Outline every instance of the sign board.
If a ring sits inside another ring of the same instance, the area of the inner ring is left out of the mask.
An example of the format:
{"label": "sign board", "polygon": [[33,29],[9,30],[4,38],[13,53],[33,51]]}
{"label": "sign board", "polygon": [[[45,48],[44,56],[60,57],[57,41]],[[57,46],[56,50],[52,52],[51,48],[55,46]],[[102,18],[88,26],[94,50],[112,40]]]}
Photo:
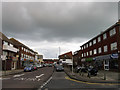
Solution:
{"label": "sign board", "polygon": [[118,54],[113,54],[112,53],[111,58],[116,59],[118,58]]}

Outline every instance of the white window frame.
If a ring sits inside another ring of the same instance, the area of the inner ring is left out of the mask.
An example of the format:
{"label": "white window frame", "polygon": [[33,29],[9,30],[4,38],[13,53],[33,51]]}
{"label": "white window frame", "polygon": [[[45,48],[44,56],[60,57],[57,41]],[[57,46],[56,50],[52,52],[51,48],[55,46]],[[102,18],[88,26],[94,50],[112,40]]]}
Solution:
{"label": "white window frame", "polygon": [[106,44],[104,47],[104,52],[108,52],[108,46]]}
{"label": "white window frame", "polygon": [[105,32],[103,35],[103,39],[106,39],[107,38],[107,34]]}
{"label": "white window frame", "polygon": [[114,50],[118,49],[117,48],[117,42],[113,42],[115,43],[111,43],[110,48],[111,46],[111,51]]}
{"label": "white window frame", "polygon": [[95,56],[96,53],[97,55],[97,49],[95,49],[93,51]]}
{"label": "white window frame", "polygon": [[90,54],[91,56],[93,54],[91,49]]}
{"label": "white window frame", "polygon": [[99,43],[101,41],[101,37],[99,35],[98,40]]}
{"label": "white window frame", "polygon": [[110,29],[109,35],[110,33],[110,36],[112,36],[116,34],[116,31],[114,27],[111,31]]}
{"label": "white window frame", "polygon": [[102,48],[100,46],[98,49],[98,53],[102,53]]}
{"label": "white window frame", "polygon": [[96,39],[94,39],[93,42],[93,44],[96,44]]}

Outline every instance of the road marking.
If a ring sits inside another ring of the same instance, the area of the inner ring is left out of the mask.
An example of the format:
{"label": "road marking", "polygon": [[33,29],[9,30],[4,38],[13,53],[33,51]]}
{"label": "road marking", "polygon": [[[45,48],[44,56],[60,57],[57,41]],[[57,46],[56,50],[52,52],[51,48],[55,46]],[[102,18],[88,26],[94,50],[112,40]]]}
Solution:
{"label": "road marking", "polygon": [[[53,78],[51,76],[40,88],[40,90],[49,82],[51,82],[49,81]],[[38,90],[39,90],[39,89],[38,88]]]}
{"label": "road marking", "polygon": [[17,75],[12,76],[14,77],[19,77],[25,75],[23,74],[19,74]]}
{"label": "road marking", "polygon": [[65,77],[65,79],[77,82],[82,83],[88,84],[92,84],[105,85],[120,85],[119,83],[93,83],[81,81],[75,80],[68,77]]}
{"label": "road marking", "polygon": [[35,77],[38,78],[39,78],[43,76],[45,74],[41,74],[41,75]]}
{"label": "road marking", "polygon": [[7,80],[11,78],[9,78],[0,78],[0,80]]}

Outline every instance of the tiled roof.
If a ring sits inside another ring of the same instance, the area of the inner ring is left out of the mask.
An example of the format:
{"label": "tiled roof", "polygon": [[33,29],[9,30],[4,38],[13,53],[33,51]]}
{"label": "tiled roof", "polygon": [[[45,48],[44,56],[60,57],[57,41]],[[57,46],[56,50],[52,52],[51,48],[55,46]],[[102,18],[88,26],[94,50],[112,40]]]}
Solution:
{"label": "tiled roof", "polygon": [[61,59],[66,59],[64,58],[68,59],[72,59],[72,51],[65,53],[61,55],[59,55],[60,60]]}

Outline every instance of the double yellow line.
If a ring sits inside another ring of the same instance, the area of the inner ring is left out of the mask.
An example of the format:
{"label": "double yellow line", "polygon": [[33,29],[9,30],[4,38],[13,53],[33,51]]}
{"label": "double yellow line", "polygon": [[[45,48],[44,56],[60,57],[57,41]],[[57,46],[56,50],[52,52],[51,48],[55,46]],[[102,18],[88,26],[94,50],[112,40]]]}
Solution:
{"label": "double yellow line", "polygon": [[65,79],[70,80],[76,82],[88,84],[92,84],[103,85],[120,85],[120,83],[92,83],[88,82],[80,81],[74,79],[68,78],[70,77],[65,77]]}

